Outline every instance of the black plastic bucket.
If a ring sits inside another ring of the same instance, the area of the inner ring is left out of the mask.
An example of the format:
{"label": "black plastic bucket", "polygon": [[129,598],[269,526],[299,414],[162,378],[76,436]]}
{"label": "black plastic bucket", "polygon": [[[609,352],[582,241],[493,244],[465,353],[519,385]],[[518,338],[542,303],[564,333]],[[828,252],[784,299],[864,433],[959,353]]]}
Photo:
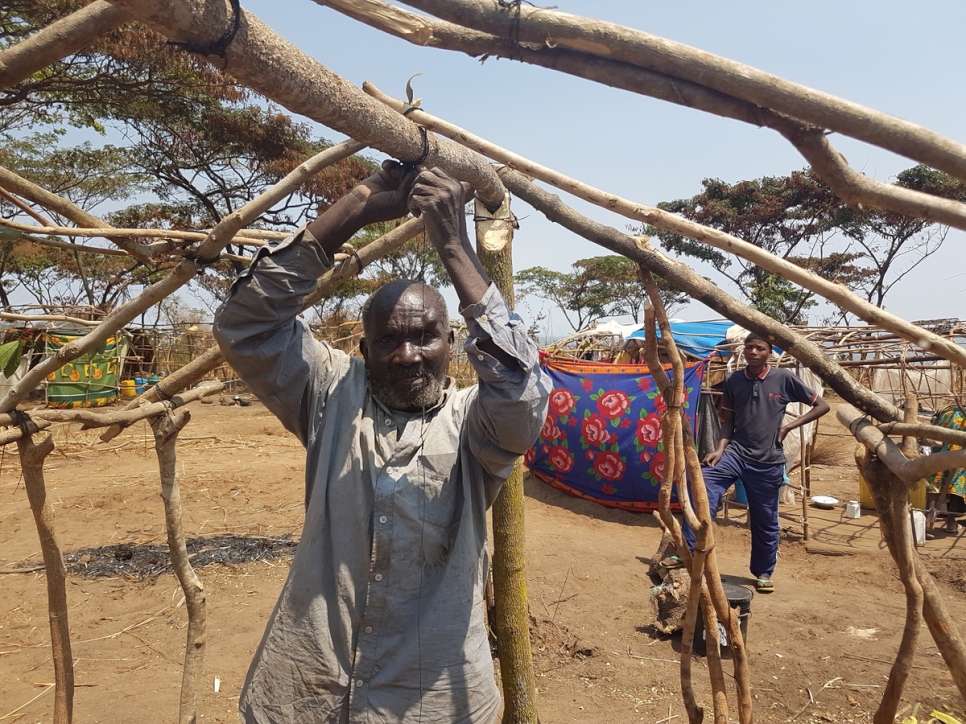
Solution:
{"label": "black plastic bucket", "polygon": [[[739,608],[739,626],[743,641],[747,641],[748,620],[751,614],[751,602],[755,592],[745,586],[728,583],[722,583],[730,608]],[[704,623],[703,613],[699,604],[694,638],[693,649],[695,653],[702,656],[706,655],[706,633]],[[728,644],[726,628],[723,624],[719,623],[719,637],[721,644],[720,649],[722,658],[731,658],[731,649]]]}

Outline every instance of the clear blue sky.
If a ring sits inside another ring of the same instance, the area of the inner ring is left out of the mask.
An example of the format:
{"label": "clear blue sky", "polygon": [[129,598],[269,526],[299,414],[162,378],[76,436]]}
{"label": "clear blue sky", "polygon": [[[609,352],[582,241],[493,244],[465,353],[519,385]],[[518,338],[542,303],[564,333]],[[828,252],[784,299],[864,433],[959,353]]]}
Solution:
{"label": "clear blue sky", "polygon": [[[403,98],[406,80],[417,72],[414,87],[426,110],[514,151],[598,187],[648,205],[696,194],[703,178],[715,177],[730,181],[785,174],[805,166],[805,161],[775,133],[540,68],[506,60],[477,61],[459,53],[418,47],[386,35],[307,0],[246,0],[242,5],[289,40],[356,85],[368,79],[387,93]],[[960,142],[966,142],[962,31],[966,26],[966,4],[960,0],[925,0],[918,2],[847,0],[795,3],[758,0],[659,2],[639,0],[558,0],[557,10],[613,21],[694,46],[923,125]],[[903,281],[886,300],[891,311],[911,319],[964,316],[963,233],[951,231],[942,250]],[[523,218],[515,243],[515,269],[538,265],[566,271],[574,260],[605,252],[550,222],[518,202],[514,211]],[[879,180],[893,181],[895,174],[914,162],[839,136],[831,140],[855,168]],[[565,200],[586,215],[624,231],[629,220],[565,196]],[[678,316],[695,319],[717,316],[694,303]],[[567,332],[566,323],[554,315],[548,333],[555,336]],[[321,128],[324,137],[341,141],[340,134]],[[712,269],[699,271],[718,281]]]}

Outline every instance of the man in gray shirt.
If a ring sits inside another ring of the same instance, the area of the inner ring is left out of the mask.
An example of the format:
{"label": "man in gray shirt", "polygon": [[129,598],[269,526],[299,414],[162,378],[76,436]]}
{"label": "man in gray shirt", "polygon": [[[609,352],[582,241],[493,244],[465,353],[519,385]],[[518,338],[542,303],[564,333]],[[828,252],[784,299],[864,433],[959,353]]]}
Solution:
{"label": "man in gray shirt", "polygon": [[[772,574],[776,565],[780,538],[779,515],[779,491],[784,479],[785,458],[782,443],[790,431],[819,418],[829,411],[829,405],[817,392],[809,388],[789,370],[768,366],[768,359],[772,352],[772,343],[756,334],[748,334],[743,345],[746,367],[729,375],[724,384],[722,403],[723,420],[719,445],[701,461],[706,467],[702,471],[713,519],[722,496],[740,479],[747,493],[751,544],[750,570],[756,578],[756,590],[763,593],[774,592]],[[797,401],[812,408],[787,425],[782,425],[786,404]],[[695,545],[694,532],[684,523],[683,532],[691,550]],[[680,562],[675,555],[668,560],[672,566]]]}
{"label": "man in gray shirt", "polygon": [[[483,617],[482,595],[487,568],[485,514],[520,455],[534,442],[545,418],[550,385],[521,319],[509,311],[472,250],[466,231],[462,185],[437,168],[418,173],[391,161],[363,182],[304,229],[274,247],[262,248],[215,317],[215,335],[229,362],[254,393],[306,447],[306,512],[302,537],[287,580],[251,666],[240,701],[241,718],[248,724],[365,722],[369,723],[488,724],[496,719],[499,701]],[[297,314],[338,248],[365,224],[402,217],[408,209],[425,218],[426,231],[451,276],[468,329],[467,354],[479,377],[478,385],[458,390],[446,373],[453,339],[445,303],[435,288],[408,281],[390,282],[366,301],[359,360],[314,339]]]}

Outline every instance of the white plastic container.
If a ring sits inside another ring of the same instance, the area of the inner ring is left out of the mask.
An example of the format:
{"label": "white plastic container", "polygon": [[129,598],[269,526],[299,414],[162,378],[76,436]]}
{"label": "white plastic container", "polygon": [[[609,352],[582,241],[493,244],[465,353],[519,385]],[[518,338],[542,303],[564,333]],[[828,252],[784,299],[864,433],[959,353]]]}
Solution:
{"label": "white plastic container", "polygon": [[924,545],[926,540],[926,518],[925,513],[921,510],[911,508],[910,512],[914,542],[917,547]]}
{"label": "white plastic container", "polygon": [[851,519],[856,519],[861,517],[861,507],[859,501],[855,500],[849,500],[846,506],[845,513],[845,517]]}

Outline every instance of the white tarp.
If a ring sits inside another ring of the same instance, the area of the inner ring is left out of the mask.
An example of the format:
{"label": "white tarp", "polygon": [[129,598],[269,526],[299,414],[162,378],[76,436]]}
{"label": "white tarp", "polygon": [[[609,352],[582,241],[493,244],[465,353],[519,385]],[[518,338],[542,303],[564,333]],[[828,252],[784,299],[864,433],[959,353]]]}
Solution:
{"label": "white tarp", "polygon": [[[798,428],[789,433],[783,443],[783,448],[787,463],[787,471],[800,464],[801,452],[801,434]],[[809,369],[802,367],[799,369],[787,368],[795,374],[810,388],[817,391],[821,397],[823,393],[823,381]],[[810,406],[799,403],[790,403],[786,408],[786,412],[783,421],[783,425],[793,422],[810,409]],[[803,426],[806,445],[813,440],[816,431],[817,421],[812,421]]]}

